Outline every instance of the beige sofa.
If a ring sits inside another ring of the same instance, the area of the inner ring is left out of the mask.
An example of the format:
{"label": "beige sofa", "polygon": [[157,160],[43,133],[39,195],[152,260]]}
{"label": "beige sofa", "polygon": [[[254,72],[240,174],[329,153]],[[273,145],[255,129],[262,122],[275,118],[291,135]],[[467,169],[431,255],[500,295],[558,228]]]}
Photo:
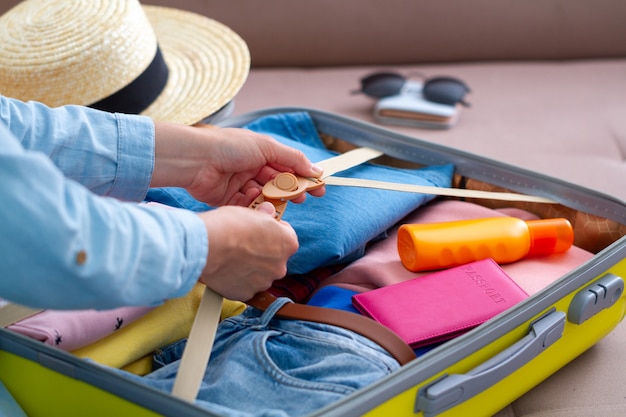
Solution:
{"label": "beige sofa", "polygon": [[[361,77],[379,69],[393,69],[406,74],[419,72],[428,76],[449,75],[463,79],[471,88],[471,108],[463,110],[457,125],[447,131],[387,126],[399,132],[482,155],[556,177],[626,200],[626,3],[622,0],[304,0],[148,0],[144,3],[168,5],[201,13],[227,24],[246,40],[251,51],[253,67],[247,82],[235,101],[235,114],[276,106],[297,106],[317,108],[373,123],[371,100],[361,95],[351,95]],[[498,417],[573,417],[580,416],[619,417],[626,415],[626,324],[621,325],[601,342],[499,413]],[[1,13],[17,0],[1,0]]]}

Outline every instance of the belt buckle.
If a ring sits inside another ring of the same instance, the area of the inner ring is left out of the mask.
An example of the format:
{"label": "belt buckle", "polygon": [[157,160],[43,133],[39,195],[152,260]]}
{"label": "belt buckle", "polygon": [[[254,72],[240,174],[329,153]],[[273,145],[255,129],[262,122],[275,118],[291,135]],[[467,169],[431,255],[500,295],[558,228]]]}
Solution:
{"label": "belt buckle", "polygon": [[319,188],[325,185],[324,180],[317,178],[297,176],[291,173],[284,172],[279,174],[270,181],[265,184],[261,194],[251,203],[249,207],[254,209],[260,204],[267,201],[273,204],[275,208],[275,216],[276,220],[280,220],[286,208],[288,201],[298,197],[311,190]]}

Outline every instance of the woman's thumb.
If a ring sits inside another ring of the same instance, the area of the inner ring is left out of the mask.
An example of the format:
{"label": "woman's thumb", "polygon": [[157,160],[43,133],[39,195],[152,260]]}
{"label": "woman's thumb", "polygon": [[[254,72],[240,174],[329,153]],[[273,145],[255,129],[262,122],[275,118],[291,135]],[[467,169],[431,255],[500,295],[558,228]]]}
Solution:
{"label": "woman's thumb", "polygon": [[269,215],[276,216],[276,210],[273,204],[269,202],[265,201],[257,206],[255,210],[258,211],[265,213]]}

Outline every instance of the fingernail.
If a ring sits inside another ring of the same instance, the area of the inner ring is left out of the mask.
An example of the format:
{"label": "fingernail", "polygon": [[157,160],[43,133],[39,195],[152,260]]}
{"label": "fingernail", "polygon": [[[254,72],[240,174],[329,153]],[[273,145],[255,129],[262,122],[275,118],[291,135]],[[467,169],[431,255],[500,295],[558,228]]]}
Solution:
{"label": "fingernail", "polygon": [[315,164],[312,164],[311,168],[314,173],[318,176],[322,174],[323,174],[323,168]]}
{"label": "fingernail", "polygon": [[262,212],[269,214],[270,214],[274,213],[275,209],[275,207],[269,202],[265,201],[257,206],[256,205],[256,210]]}

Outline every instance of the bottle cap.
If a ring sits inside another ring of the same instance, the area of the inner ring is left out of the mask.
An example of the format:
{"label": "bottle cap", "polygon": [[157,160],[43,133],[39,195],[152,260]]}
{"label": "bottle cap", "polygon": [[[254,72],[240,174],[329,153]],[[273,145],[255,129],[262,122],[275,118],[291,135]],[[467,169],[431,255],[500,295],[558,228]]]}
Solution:
{"label": "bottle cap", "polygon": [[417,254],[417,245],[411,232],[411,225],[404,224],[399,228],[397,236],[397,248],[402,264],[409,270],[415,272],[419,270],[420,268],[419,260]]}
{"label": "bottle cap", "polygon": [[561,218],[554,218],[550,219],[532,220],[526,221],[530,235],[530,245],[529,256],[543,256],[555,253],[561,253],[566,251],[572,246],[574,238],[574,232],[571,224],[567,219]]}

